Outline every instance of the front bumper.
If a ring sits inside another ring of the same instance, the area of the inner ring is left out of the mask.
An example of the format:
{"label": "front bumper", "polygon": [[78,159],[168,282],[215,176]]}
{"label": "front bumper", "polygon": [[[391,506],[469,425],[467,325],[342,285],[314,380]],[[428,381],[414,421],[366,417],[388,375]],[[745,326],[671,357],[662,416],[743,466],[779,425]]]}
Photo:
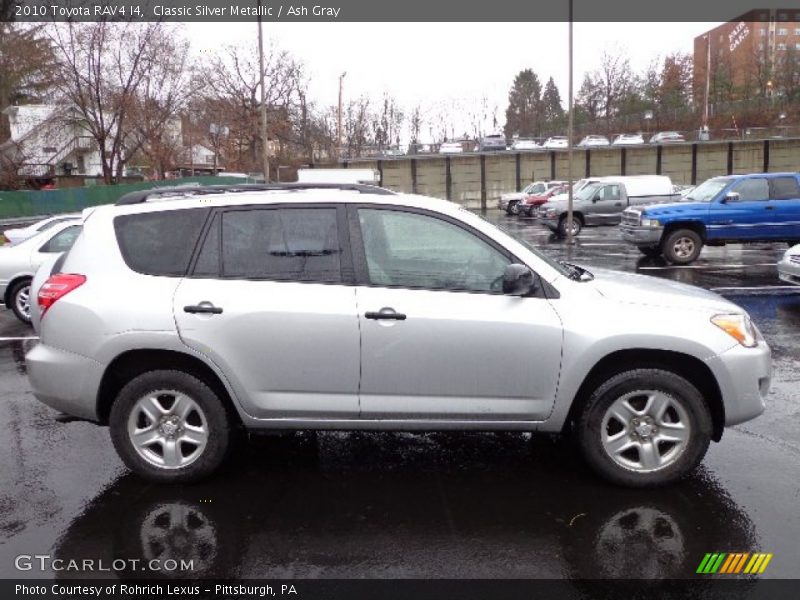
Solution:
{"label": "front bumper", "polygon": [[105,365],[86,357],[40,343],[26,354],[27,372],[34,395],[38,400],[58,411],[80,418],[94,421],[98,420],[97,409],[97,395]]}
{"label": "front bumper", "polygon": [[560,220],[560,216],[558,217],[544,217],[539,214],[538,222],[543,225],[547,227],[554,232],[558,232],[558,225]]}
{"label": "front bumper", "polygon": [[777,265],[779,277],[781,281],[794,285],[800,285],[800,264],[794,263],[783,258]]}
{"label": "front bumper", "polygon": [[625,225],[620,225],[620,232],[622,239],[628,243],[640,246],[656,246],[660,244],[663,228],[659,227],[648,227]]}
{"label": "front bumper", "polygon": [[771,351],[765,341],[761,340],[755,348],[746,348],[738,344],[729,350],[707,360],[707,364],[712,371],[720,387],[725,413],[725,427],[732,426],[757,417],[765,410],[765,400],[768,394],[771,381]]}

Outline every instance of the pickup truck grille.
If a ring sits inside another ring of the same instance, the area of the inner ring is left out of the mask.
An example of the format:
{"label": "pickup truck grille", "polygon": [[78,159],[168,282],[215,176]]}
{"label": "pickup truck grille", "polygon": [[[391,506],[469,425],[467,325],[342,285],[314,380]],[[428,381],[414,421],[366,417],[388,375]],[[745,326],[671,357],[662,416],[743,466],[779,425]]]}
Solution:
{"label": "pickup truck grille", "polygon": [[629,225],[636,226],[640,225],[641,211],[633,209],[626,209],[623,213],[621,221],[623,225]]}

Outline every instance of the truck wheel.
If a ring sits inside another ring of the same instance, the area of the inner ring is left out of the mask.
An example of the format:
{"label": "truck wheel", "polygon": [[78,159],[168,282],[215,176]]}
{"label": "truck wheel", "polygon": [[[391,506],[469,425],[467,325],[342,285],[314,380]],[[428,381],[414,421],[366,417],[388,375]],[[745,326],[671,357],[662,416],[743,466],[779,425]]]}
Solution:
{"label": "truck wheel", "polygon": [[638,246],[638,250],[644,255],[648,257],[653,258],[659,257],[662,253],[661,246]]}
{"label": "truck wheel", "polygon": [[520,210],[518,201],[511,201],[508,205],[507,210],[507,214],[515,216],[519,214]]}
{"label": "truck wheel", "polygon": [[635,487],[657,486],[673,482],[694,470],[706,453],[712,435],[712,423],[709,410],[697,388],[681,376],[663,369],[644,368],[626,371],[610,378],[596,389],[584,406],[577,422],[578,443],[585,460],[598,474],[615,483]]}
{"label": "truck wheel", "polygon": [[[572,235],[577,236],[582,231],[583,223],[580,217],[576,215],[573,215],[572,230]],[[560,219],[558,225],[558,233],[560,237],[567,237],[567,216],[563,215]]]}
{"label": "truck wheel", "polygon": [[217,394],[203,382],[188,373],[175,370],[154,370],[142,374],[134,378],[121,389],[112,407],[109,422],[112,441],[120,457],[130,469],[146,479],[158,482],[194,482],[210,474],[221,465],[231,447],[232,429],[231,419]]}
{"label": "truck wheel", "polygon": [[698,233],[690,229],[680,229],[674,231],[668,235],[662,247],[664,256],[670,263],[682,265],[691,263],[696,260],[699,256],[703,246],[703,241]]}

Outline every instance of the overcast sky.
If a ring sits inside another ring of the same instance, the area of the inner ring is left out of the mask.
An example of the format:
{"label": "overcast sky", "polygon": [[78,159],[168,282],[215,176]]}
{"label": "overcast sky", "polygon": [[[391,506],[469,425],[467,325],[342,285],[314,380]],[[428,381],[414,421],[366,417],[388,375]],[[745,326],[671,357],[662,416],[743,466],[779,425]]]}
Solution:
{"label": "overcast sky", "polygon": [[[553,75],[565,105],[567,101],[568,23],[264,23],[265,40],[280,49],[287,50],[304,63],[309,82],[309,96],[320,105],[334,105],[337,101],[339,74],[346,71],[344,91],[345,100],[364,94],[377,97],[387,90],[407,110],[416,105],[430,107],[453,99],[472,100],[486,95],[492,105],[496,105],[502,126],[508,91],[515,75],[524,68],[532,67],[543,83]],[[575,47],[575,83],[576,93],[584,73],[598,67],[603,50],[626,52],[635,71],[642,71],[653,58],[677,51],[693,52],[693,38],[719,23],[576,23],[574,27]],[[185,27],[195,52],[212,51],[228,43],[257,43],[256,23],[187,23]]]}

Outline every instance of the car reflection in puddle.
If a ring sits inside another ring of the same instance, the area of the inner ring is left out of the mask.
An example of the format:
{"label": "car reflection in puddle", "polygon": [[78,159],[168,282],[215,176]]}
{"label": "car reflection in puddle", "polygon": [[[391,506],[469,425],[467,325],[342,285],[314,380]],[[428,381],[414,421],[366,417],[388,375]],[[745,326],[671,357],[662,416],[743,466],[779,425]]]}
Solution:
{"label": "car reflection in puddle", "polygon": [[[717,482],[702,470],[676,485],[652,490],[622,489],[603,483],[586,470],[566,442],[532,439],[526,434],[439,433],[421,434],[381,433],[305,433],[258,439],[237,455],[237,465],[211,480],[190,486],[157,486],[125,474],[91,502],[87,510],[74,519],[54,551],[57,558],[97,557],[109,563],[115,559],[194,559],[192,572],[119,572],[106,575],[119,577],[324,578],[376,577],[529,578],[640,578],[656,579],[692,577],[705,552],[720,550],[750,550],[757,540],[751,522]],[[76,577],[81,574],[59,572],[58,577]]]}

